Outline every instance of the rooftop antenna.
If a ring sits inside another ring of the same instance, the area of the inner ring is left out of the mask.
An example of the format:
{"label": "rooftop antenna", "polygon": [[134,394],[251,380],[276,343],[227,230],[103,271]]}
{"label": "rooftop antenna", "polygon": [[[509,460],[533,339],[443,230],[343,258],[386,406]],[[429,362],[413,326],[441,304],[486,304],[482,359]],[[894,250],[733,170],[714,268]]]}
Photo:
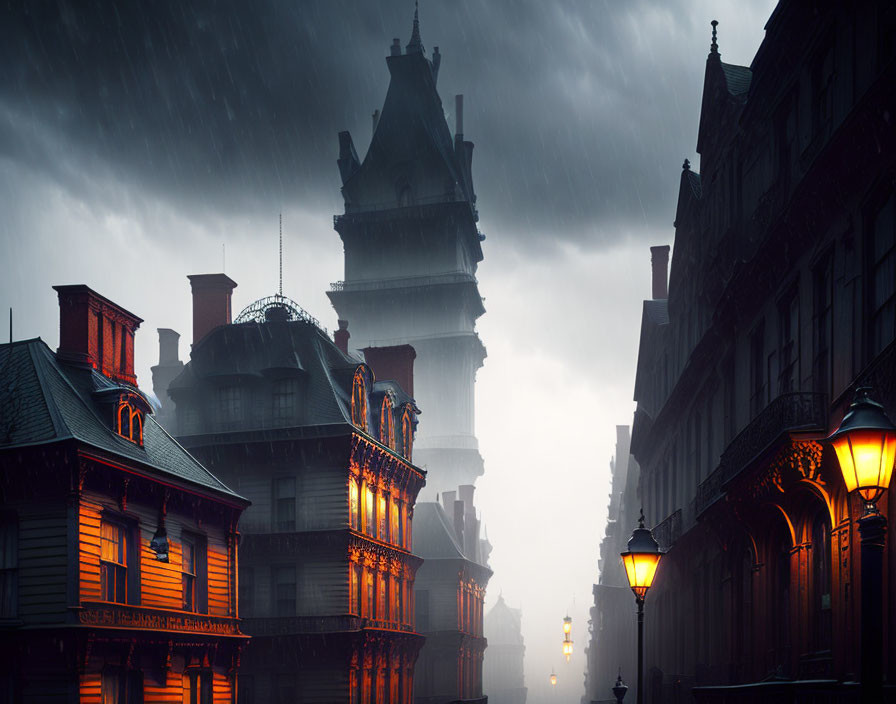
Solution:
{"label": "rooftop antenna", "polygon": [[226,244],[222,242],[222,273],[226,273]]}
{"label": "rooftop antenna", "polygon": [[283,251],[282,223],[282,213],[281,211],[279,220],[280,224],[279,247],[279,294],[282,298],[282,273]]}

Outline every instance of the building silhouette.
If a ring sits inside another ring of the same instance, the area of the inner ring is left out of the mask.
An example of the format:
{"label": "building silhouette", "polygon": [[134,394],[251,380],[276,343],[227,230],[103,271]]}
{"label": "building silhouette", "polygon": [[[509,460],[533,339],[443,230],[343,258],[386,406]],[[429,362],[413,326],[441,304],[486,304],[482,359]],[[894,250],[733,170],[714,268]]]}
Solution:
{"label": "building silhouette", "polygon": [[[373,367],[346,353],[309,315],[282,294],[255,302],[230,322],[230,295],[236,284],[223,274],[189,276],[193,291],[194,341],[189,362],[166,390],[175,405],[176,430],[182,445],[250,497],[254,505],[243,515],[239,596],[245,631],[254,637],[243,657],[239,693],[242,702],[412,702],[414,666],[423,639],[414,630],[413,582],[421,560],[411,553],[415,498],[424,482],[424,473],[410,462],[417,411],[416,403],[395,380],[376,378]],[[413,357],[404,349],[379,349],[383,366],[401,369],[404,379],[411,379]]]}
{"label": "building silhouette", "polygon": [[60,346],[55,353],[39,338],[0,345],[0,700],[11,702],[192,702],[233,701],[241,656],[248,638],[240,632],[237,601],[237,522],[247,503],[190,456],[154,419],[151,405],[137,387],[134,369],[134,335],[142,320],[84,285],[57,286],[60,309]]}
{"label": "building silhouette", "polygon": [[637,494],[639,471],[637,463],[630,453],[630,430],[628,426],[616,426],[615,456],[611,462],[611,487],[605,536],[601,542],[598,564],[599,580],[593,587],[594,603],[590,610],[589,642],[585,650],[586,663],[584,704],[596,701],[615,702],[612,692],[617,676],[621,674],[629,686],[628,697],[637,698],[636,655],[636,605],[619,555],[626,550],[633,526],[637,525],[639,506]]}
{"label": "building silhouette", "polygon": [[428,469],[425,497],[431,501],[437,493],[471,483],[484,471],[474,427],[474,381],[486,353],[475,330],[475,320],[485,312],[475,276],[478,263],[483,258],[471,169],[473,143],[464,140],[462,96],[456,96],[456,131],[452,139],[436,87],[441,57],[437,46],[427,58],[415,14],[411,40],[403,51],[397,38],[386,61],[391,78],[383,109],[373,114],[373,135],[364,162],[359,161],[350,133],[339,133],[339,168],[346,211],[334,218],[335,228],[344,243],[345,279],[332,285],[328,294],[340,320],[347,321],[352,349],[409,343],[416,351],[415,394],[424,411],[415,450],[417,462]]}
{"label": "building silhouette", "polygon": [[[654,293],[643,309],[631,451],[641,468],[639,498],[660,542],[668,547],[647,600],[645,665],[647,702],[696,701],[851,701],[859,671],[860,543],[856,521],[863,511],[858,497],[847,495],[832,448],[821,441],[838,425],[858,386],[868,384],[892,417],[896,412],[896,188],[896,92],[896,15],[889,3],[815,4],[787,1],[778,4],[766,27],[766,36],[750,67],[724,64],[714,22],[698,133],[699,175],[686,162],[681,174],[668,293],[663,249],[654,250]],[[894,586],[896,547],[891,520],[885,555],[884,662],[888,682],[896,682]],[[896,491],[892,486],[879,505],[886,514]]]}
{"label": "building silhouette", "polygon": [[484,630],[488,643],[488,657],[485,662],[484,679],[484,686],[489,695],[489,704],[526,704],[527,690],[524,679],[524,665],[525,645],[521,630],[522,610],[509,607],[502,595],[499,595],[498,601],[486,615],[484,622]]}

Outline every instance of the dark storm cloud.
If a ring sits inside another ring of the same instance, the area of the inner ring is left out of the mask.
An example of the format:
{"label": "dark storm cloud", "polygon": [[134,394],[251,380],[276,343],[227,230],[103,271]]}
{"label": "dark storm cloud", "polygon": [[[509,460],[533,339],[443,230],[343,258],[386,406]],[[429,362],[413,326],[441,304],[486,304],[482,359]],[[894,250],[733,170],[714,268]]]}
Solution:
{"label": "dark storm cloud", "polygon": [[[0,155],[32,165],[75,190],[89,188],[91,170],[107,169],[121,181],[194,209],[209,207],[223,213],[289,203],[326,213],[340,210],[336,132],[349,128],[362,154],[370,138],[370,113],[382,104],[389,79],[384,57],[394,35],[407,43],[414,7],[408,0],[370,1],[228,2],[78,3],[28,3],[0,24]],[[629,229],[668,227],[674,203],[677,167],[693,145],[704,46],[679,46],[675,38],[694,34],[669,4],[468,0],[427,2],[421,8],[422,36],[428,52],[437,44],[443,55],[439,85],[446,111],[453,111],[453,93],[466,94],[466,137],[477,143],[474,171],[484,221],[526,240],[606,239],[626,222]]]}

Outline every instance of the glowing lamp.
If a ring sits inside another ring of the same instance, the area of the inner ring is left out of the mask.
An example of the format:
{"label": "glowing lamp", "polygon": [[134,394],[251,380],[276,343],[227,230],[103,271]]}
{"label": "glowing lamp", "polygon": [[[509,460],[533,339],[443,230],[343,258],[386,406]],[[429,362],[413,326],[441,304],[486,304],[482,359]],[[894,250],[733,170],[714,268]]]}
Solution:
{"label": "glowing lamp", "polygon": [[848,492],[858,491],[867,504],[874,504],[888,488],[896,459],[896,428],[890,420],[881,405],[869,398],[869,387],[861,387],[856,390],[855,397],[839,427],[828,439],[834,447]]}
{"label": "glowing lamp", "polygon": [[644,527],[644,516],[642,511],[639,521],[639,527],[633,531],[632,536],[628,542],[628,550],[621,555],[630,586],[639,602],[643,600],[653,581],[662,554],[657,543],[650,530]]}
{"label": "glowing lamp", "polygon": [[552,685],[556,685],[557,683],[557,678],[552,669],[552,672],[550,676],[550,684]]}
{"label": "glowing lamp", "polygon": [[568,635],[571,631],[572,618],[567,615],[563,620],[563,633]]}
{"label": "glowing lamp", "polygon": [[563,653],[566,658],[567,662],[569,662],[572,653],[573,647],[573,641],[567,639],[563,641]]}

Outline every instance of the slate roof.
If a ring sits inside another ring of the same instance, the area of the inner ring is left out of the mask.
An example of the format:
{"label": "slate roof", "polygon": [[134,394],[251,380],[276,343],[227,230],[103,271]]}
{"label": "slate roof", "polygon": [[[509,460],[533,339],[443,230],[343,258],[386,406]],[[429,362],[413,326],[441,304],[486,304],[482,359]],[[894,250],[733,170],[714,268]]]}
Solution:
{"label": "slate roof", "polygon": [[737,97],[746,97],[750,87],[752,78],[752,71],[747,67],[720,62],[725,78],[728,90],[731,95]]}
{"label": "slate roof", "polygon": [[435,502],[424,502],[415,504],[414,511],[414,552],[425,560],[442,559],[466,559],[456,537],[453,525],[441,505]]}
{"label": "slate roof", "polygon": [[94,370],[61,362],[42,339],[33,339],[0,345],[0,449],[31,446],[71,439],[157,472],[239,500],[245,501],[207,470],[182,447],[148,413],[144,420],[144,443],[142,447],[119,436],[113,429],[109,409],[97,400],[98,392],[111,392],[115,390],[140,394],[136,388],[117,384]]}
{"label": "slate roof", "polygon": [[646,315],[657,325],[664,325],[670,322],[668,310],[668,299],[644,300],[644,310]]}
{"label": "slate roof", "polygon": [[702,182],[699,174],[691,170],[686,170],[686,178],[694,196],[698,199],[702,199]]}

